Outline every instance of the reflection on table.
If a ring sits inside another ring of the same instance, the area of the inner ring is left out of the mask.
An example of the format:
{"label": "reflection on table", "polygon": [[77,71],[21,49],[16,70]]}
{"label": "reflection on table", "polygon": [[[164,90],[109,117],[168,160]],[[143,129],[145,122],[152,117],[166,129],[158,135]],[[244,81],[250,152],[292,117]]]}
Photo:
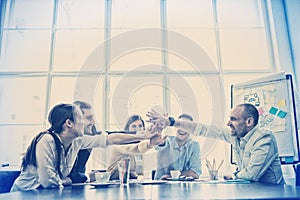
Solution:
{"label": "reflection on table", "polygon": [[221,183],[189,182],[170,181],[162,184],[153,184],[155,185],[147,184],[143,185],[138,183],[132,183],[126,187],[119,184],[114,184],[103,187],[95,187],[89,184],[72,186],[62,188],[35,190],[31,191],[0,194],[0,199],[44,199],[125,199],[238,199],[236,198],[245,199],[285,199],[300,199],[300,186],[286,185],[283,186],[257,183],[233,183],[227,184]]}

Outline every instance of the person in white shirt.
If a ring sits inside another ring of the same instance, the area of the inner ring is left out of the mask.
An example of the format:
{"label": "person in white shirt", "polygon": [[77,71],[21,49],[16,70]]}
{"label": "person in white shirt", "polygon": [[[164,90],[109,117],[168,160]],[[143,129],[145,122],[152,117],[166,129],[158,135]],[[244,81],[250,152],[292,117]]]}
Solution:
{"label": "person in white shirt", "polygon": [[[143,174],[143,157],[142,153],[144,153],[149,150],[154,146],[149,144],[148,148],[140,148],[138,147],[142,144],[140,142],[139,144],[121,145],[117,145],[113,148],[110,161],[111,165],[108,167],[108,171],[111,171],[111,175],[110,179],[113,180],[117,180],[119,179],[117,166],[117,162],[121,160],[122,158],[130,156],[130,179],[136,179],[138,176]],[[133,115],[128,118],[128,119],[126,124],[124,130],[129,132],[128,134],[132,134],[130,132],[145,131],[145,125],[144,121],[141,116],[137,115]]]}
{"label": "person in white shirt", "polygon": [[61,187],[72,184],[71,180],[68,176],[74,164],[79,150],[89,148],[100,147],[105,148],[109,145],[114,144],[119,144],[143,140],[144,139],[154,139],[160,137],[156,127],[154,126],[143,134],[115,134],[107,135],[104,131],[101,135],[91,136],[83,135],[84,131],[85,123],[82,112],[79,107],[73,104],[58,104],[52,108],[47,119],[51,125],[49,129],[38,134],[32,141],[27,150],[22,162],[21,174],[15,181],[10,191],[27,190],[41,188]]}
{"label": "person in white shirt", "polygon": [[237,162],[238,170],[231,175],[224,176],[225,179],[239,178],[252,181],[264,183],[285,184],[284,180],[279,157],[278,149],[275,137],[271,130],[258,127],[259,114],[254,105],[245,103],[247,104],[241,104],[232,109],[229,120],[226,125],[231,129],[220,128],[212,125],[206,125],[199,123],[174,119],[173,117],[166,117],[153,110],[149,111],[147,114],[151,122],[160,122],[160,128],[164,128],[167,126],[173,126],[194,134],[194,135],[217,138],[221,139],[233,145],[233,149],[237,158]]}

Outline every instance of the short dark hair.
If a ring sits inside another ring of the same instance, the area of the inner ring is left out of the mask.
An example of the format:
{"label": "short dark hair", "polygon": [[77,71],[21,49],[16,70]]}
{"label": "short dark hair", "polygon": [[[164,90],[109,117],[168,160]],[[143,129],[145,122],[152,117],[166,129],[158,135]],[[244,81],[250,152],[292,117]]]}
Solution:
{"label": "short dark hair", "polygon": [[183,118],[190,119],[188,120],[193,121],[193,117],[190,115],[184,113],[182,114],[178,117],[179,119]]}
{"label": "short dark hair", "polygon": [[144,121],[140,115],[131,115],[133,116],[129,117],[124,129],[126,131],[130,130],[129,129],[130,124],[138,120],[141,120],[144,128],[145,126],[145,125]]}
{"label": "short dark hair", "polygon": [[79,106],[80,109],[83,113],[83,109],[89,109],[90,110],[91,109],[91,105],[89,103],[82,101],[75,101],[72,103],[78,106]]}
{"label": "short dark hair", "polygon": [[254,121],[254,125],[255,127],[258,123],[259,118],[259,114],[258,111],[254,105],[247,103],[243,103],[245,104],[241,104],[237,105],[240,106],[244,107],[244,110],[243,115],[244,119],[248,118],[249,117],[253,117]]}

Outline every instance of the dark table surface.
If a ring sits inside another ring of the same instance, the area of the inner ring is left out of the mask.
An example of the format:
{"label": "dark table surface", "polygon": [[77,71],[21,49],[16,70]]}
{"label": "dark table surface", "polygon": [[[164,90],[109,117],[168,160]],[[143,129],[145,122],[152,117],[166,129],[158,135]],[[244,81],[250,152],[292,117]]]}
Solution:
{"label": "dark table surface", "polygon": [[192,199],[300,199],[300,186],[288,185],[283,186],[255,183],[242,184],[233,183],[227,184],[221,183],[210,184],[212,183],[186,182],[170,182],[166,184],[154,185],[142,185],[137,183],[131,184],[128,186],[113,185],[106,187],[95,187],[90,185],[78,186],[69,186],[64,188],[46,189],[36,190],[21,192],[15,192],[0,194],[0,199],[12,199],[16,200],[21,199],[43,199],[47,200],[54,199],[187,199],[185,200]]}

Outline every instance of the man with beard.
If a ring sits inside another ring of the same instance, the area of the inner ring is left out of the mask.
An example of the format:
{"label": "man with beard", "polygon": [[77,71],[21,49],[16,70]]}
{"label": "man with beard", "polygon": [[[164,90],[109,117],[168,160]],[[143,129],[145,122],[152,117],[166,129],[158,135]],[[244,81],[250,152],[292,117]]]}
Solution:
{"label": "man with beard", "polygon": [[[86,164],[90,156],[91,152],[92,149],[80,149],[78,153],[76,161],[69,175],[72,181],[72,183],[82,183],[87,181],[87,177],[85,174],[86,168]],[[91,136],[99,134],[101,134],[96,131],[95,125],[94,114],[93,116],[91,105],[85,102],[81,101],[76,101],[72,103],[76,105],[80,108],[87,123],[84,127],[84,134],[87,135],[91,135]]]}
{"label": "man with beard", "polygon": [[233,149],[237,158],[237,162],[238,170],[231,175],[224,176],[225,179],[239,178],[252,181],[266,183],[285,184],[282,172],[276,140],[271,130],[258,127],[259,114],[256,108],[251,104],[241,104],[232,109],[227,125],[230,129],[221,128],[211,125],[206,125],[189,121],[177,120],[171,117],[164,116],[153,110],[149,111],[146,115],[150,118],[150,122],[158,122],[161,124],[161,128],[165,128],[167,126],[174,126],[188,132],[190,132],[195,135],[207,137],[218,138],[223,140],[233,145]]}
{"label": "man with beard", "polygon": [[[83,183],[87,181],[88,179],[86,175],[85,174],[86,168],[86,164],[90,156],[92,149],[90,148],[88,149],[82,149],[78,152],[76,160],[71,171],[69,175],[69,177],[72,181],[72,183]],[[81,101],[75,101],[73,104],[77,105],[79,107],[83,114],[83,119],[84,117],[86,123],[84,125],[84,134],[92,136],[99,135],[102,133],[98,132],[95,127],[95,121],[94,116],[91,105],[85,102]],[[149,140],[145,140],[135,144],[127,144],[125,149],[124,147],[124,151],[131,153],[143,153],[149,150],[155,145],[161,143],[166,138],[162,138],[157,136],[153,137]],[[95,181],[93,175],[96,171],[89,173],[90,179],[90,181]],[[140,134],[142,133],[145,134],[146,130],[142,130]]]}
{"label": "man with beard", "polygon": [[[198,178],[202,171],[201,172],[200,150],[200,146],[198,142],[193,140],[190,136],[190,132],[187,132],[177,128],[176,136],[168,136],[164,143],[156,146],[155,145],[155,149],[158,150],[157,159],[157,170],[155,174],[155,180],[171,178],[170,171],[174,170],[178,170],[181,172],[181,176],[196,178]],[[193,121],[192,116],[185,114],[181,114],[178,118],[184,121]]]}

